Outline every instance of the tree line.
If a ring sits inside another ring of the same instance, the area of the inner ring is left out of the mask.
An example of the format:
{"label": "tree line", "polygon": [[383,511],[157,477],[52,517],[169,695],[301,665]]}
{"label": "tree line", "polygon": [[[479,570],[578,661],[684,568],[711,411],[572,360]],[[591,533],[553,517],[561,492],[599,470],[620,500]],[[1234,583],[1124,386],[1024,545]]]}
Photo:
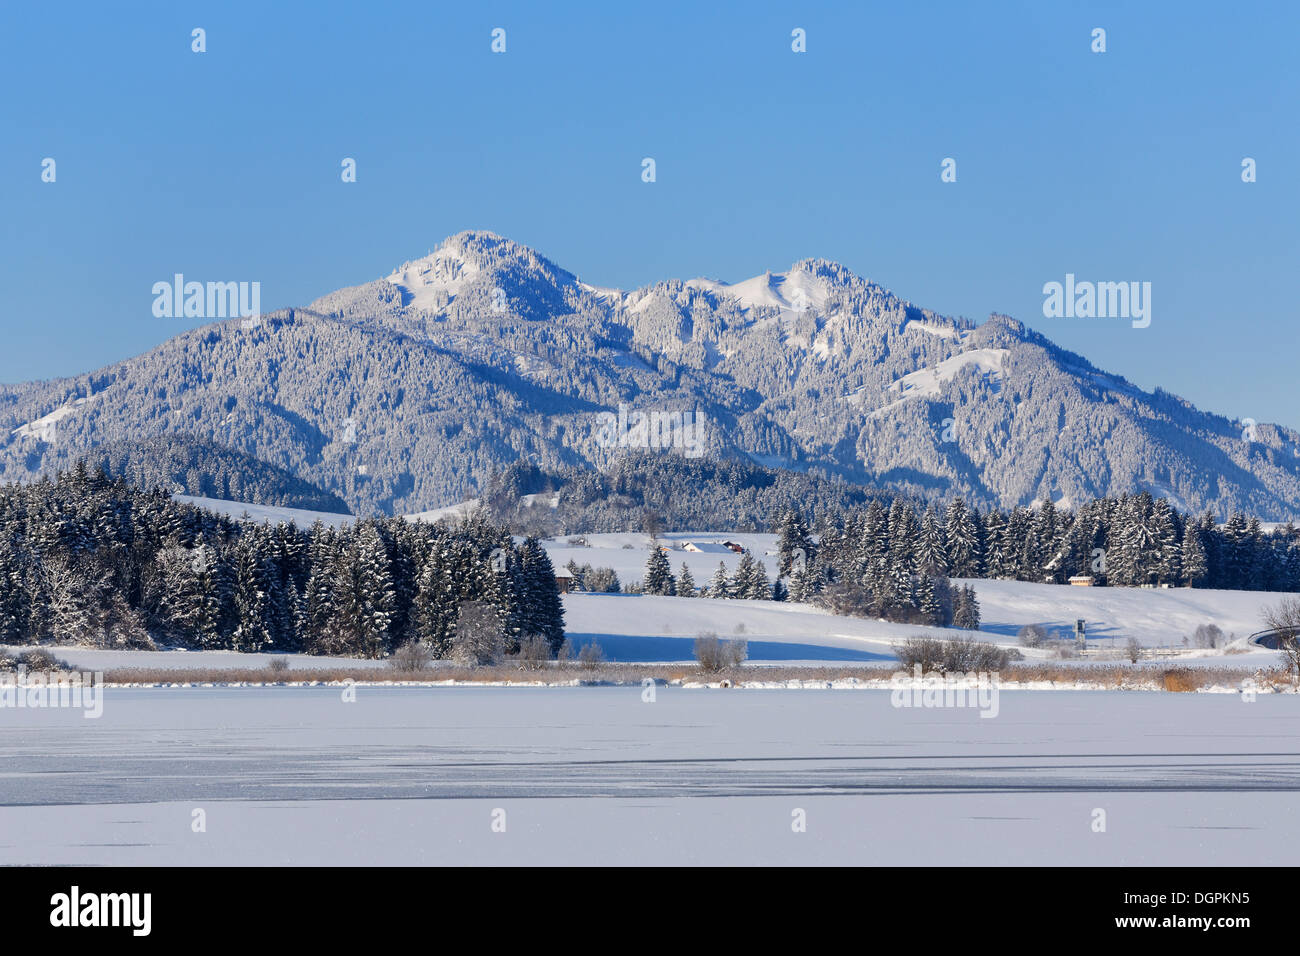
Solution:
{"label": "tree line", "polygon": [[655,545],[649,554],[639,592],[653,595],[804,602],[825,607],[836,614],[880,618],[900,622],[970,629],[979,628],[980,615],[975,590],[969,585],[954,587],[944,573],[933,567],[916,567],[902,563],[885,568],[878,575],[855,569],[851,573],[827,564],[810,567],[806,559],[816,551],[806,527],[799,536],[797,515],[790,513],[791,522],[782,522],[780,574],[771,582],[764,563],[745,548],[734,573],[729,573],[722,561],[708,583],[697,587],[686,563],[674,577],[665,550]]}
{"label": "tree line", "polygon": [[25,485],[0,485],[0,643],[72,643],[111,647],[152,647],[156,640],[183,648],[294,652],[379,657],[415,641],[439,658],[451,656],[464,610],[471,605],[480,641],[486,615],[507,654],[516,651],[523,641],[540,636],[554,653],[563,642],[563,610],[550,561],[537,538],[519,541],[479,513],[456,522],[422,523],[396,518],[367,519],[341,527],[245,524],[171,499],[166,490],[143,490],[79,463],[73,471]]}
{"label": "tree line", "polygon": [[998,578],[1062,584],[1074,577],[1088,577],[1097,586],[1154,586],[1289,591],[1300,591],[1300,534],[1292,523],[1266,532],[1258,519],[1237,512],[1221,524],[1210,511],[1198,518],[1178,512],[1168,500],[1143,493],[1096,499],[1074,510],[1059,510],[1050,500],[1008,511],[971,509],[959,496],[942,509],[932,503],[922,510],[898,496],[888,504],[876,499],[864,508],[821,514],[811,524],[797,508],[787,509],[777,523],[781,574],[792,573],[791,589],[818,591],[839,580],[858,580],[874,593],[915,574],[973,578]]}

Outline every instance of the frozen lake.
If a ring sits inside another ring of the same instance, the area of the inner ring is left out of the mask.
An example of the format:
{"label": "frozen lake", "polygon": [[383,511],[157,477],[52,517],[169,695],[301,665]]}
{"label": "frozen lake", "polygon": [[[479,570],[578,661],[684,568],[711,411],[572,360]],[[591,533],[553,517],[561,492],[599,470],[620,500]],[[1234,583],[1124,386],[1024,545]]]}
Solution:
{"label": "frozen lake", "polygon": [[[1069,863],[1092,864],[1288,863],[1300,833],[1293,809],[1300,782],[1300,707],[1293,696],[1190,695],[1107,692],[1003,692],[993,720],[972,709],[895,709],[888,691],[656,689],[655,703],[643,703],[641,688],[359,688],[352,704],[335,688],[108,689],[102,718],[87,721],[78,710],[0,710],[0,863],[760,863]],[[1093,832],[1098,809],[1105,812],[1106,832]],[[194,833],[195,810],[201,810],[207,830]],[[793,832],[799,810],[807,832]]]}

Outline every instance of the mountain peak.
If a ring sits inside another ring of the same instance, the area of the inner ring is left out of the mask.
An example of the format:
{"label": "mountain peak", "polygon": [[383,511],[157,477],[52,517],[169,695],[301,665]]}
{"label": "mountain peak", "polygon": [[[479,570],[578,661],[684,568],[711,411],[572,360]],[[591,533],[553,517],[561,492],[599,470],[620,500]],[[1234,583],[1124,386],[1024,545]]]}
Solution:
{"label": "mountain peak", "polygon": [[754,277],[734,283],[702,278],[687,280],[684,285],[736,300],[744,308],[766,308],[800,313],[809,309],[822,311],[836,291],[854,286],[873,287],[872,283],[862,279],[845,266],[828,260],[811,258],[797,261],[785,272],[766,271]]}
{"label": "mountain peak", "polygon": [[521,277],[541,275],[555,284],[570,284],[575,278],[531,248],[489,231],[467,230],[450,236],[425,256],[402,264],[384,279],[410,296],[407,305],[431,311],[440,311],[471,285],[486,279],[509,288],[519,284]]}
{"label": "mountain peak", "polygon": [[89,446],[183,432],[288,469],[341,498],[356,512],[421,510],[438,501],[472,496],[495,469],[534,454],[541,467],[604,467],[622,452],[603,439],[602,416],[621,410],[692,410],[706,421],[705,454],[738,457],[892,486],[926,497],[960,494],[973,501],[1011,506],[1065,493],[1074,502],[1159,486],[1194,510],[1249,510],[1271,520],[1295,516],[1300,505],[1300,433],[1262,424],[1251,432],[1162,395],[1151,395],[1063,350],[1015,319],[996,315],[980,326],[913,306],[833,261],[811,258],[737,282],[666,280],[627,294],[586,285],[525,246],[490,232],[466,230],[384,278],[328,294],[299,315],[249,328],[231,324],[187,332],[143,357],[96,372],[93,403],[70,381],[11,386],[0,424],[0,472],[23,478],[68,467]]}

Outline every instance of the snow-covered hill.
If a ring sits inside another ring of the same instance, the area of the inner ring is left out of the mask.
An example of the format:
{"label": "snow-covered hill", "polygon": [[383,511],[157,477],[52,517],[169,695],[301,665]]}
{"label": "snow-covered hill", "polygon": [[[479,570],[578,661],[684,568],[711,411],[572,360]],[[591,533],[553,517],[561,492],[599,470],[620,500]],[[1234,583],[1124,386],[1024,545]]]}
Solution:
{"label": "snow-covered hill", "polygon": [[324,526],[337,527],[356,522],[357,518],[352,515],[255,504],[194,496],[172,494],[174,500],[194,505],[232,518],[274,525],[281,522],[292,523],[301,528],[307,528],[319,520]]}
{"label": "snow-covered hill", "polygon": [[[969,637],[969,632],[836,616],[807,604],[625,595],[569,594],[565,597],[566,631],[575,644],[599,642],[609,658],[620,661],[683,661],[691,659],[693,639],[702,632],[748,639],[751,659],[758,662],[892,661],[892,644],[920,634]],[[1239,643],[1263,627],[1262,612],[1287,595],[1272,592],[1190,589],[1086,588],[1005,580],[958,579],[974,588],[981,607],[981,630],[975,636],[1012,648],[1021,626],[1041,624],[1057,639],[1072,638],[1075,620],[1084,620],[1090,645],[1098,650],[1120,652],[1131,636],[1144,647],[1188,653],[1185,642],[1201,624],[1213,624]],[[776,534],[713,531],[659,534],[675,576],[685,563],[699,587],[708,583],[720,563],[733,575],[742,556],[721,543],[739,544],[765,565],[770,579],[776,579]],[[574,536],[542,542],[555,568],[562,568],[570,562],[614,569],[624,586],[642,580],[651,543],[647,534],[631,532]],[[352,516],[178,496],[182,500],[232,517],[261,522],[291,521],[304,528],[316,521],[335,527],[357,520]],[[1276,654],[1251,650],[1244,654],[1206,654],[1202,660],[1241,666],[1274,663]],[[408,521],[453,518],[472,508],[474,501],[434,512],[408,516]],[[1044,652],[1026,651],[1027,658],[1046,656]]]}
{"label": "snow-covered hill", "polygon": [[[981,631],[973,632],[837,616],[808,605],[772,602],[628,595],[572,594],[565,596],[566,632],[573,644],[599,643],[608,659],[625,662],[691,661],[694,639],[704,632],[747,641],[752,663],[890,662],[896,659],[894,645],[914,636],[929,635],[950,638],[973,636],[1005,647],[1017,647],[1016,633],[1023,624],[1043,624],[1063,638],[1072,631],[1076,615],[1087,621],[1091,656],[1072,663],[1088,664],[1113,652],[1120,655],[1130,635],[1151,651],[1172,647],[1180,663],[1252,668],[1277,664],[1277,653],[1253,649],[1234,654],[1186,649],[1182,642],[1201,623],[1213,623],[1240,639],[1259,628],[1257,612],[1279,595],[1255,592],[1122,591],[1118,589],[1098,589],[1083,598],[1064,594],[1066,586],[975,581],[983,616]],[[1027,660],[1050,660],[1049,652],[1021,649]],[[1145,604],[1138,594],[1151,598]]]}
{"label": "snow-covered hill", "polygon": [[419,512],[478,496],[490,475],[524,458],[546,470],[606,468],[628,450],[606,439],[602,415],[619,410],[693,413],[703,425],[690,453],[839,476],[932,498],[961,494],[980,505],[1023,506],[1048,494],[1080,503],[1102,495],[1147,490],[1168,495],[1189,510],[1243,510],[1272,521],[1300,516],[1300,433],[1262,422],[1249,428],[1159,391],[1149,394],[1002,315],[979,324],[925,310],[831,260],[809,259],[744,280],[668,279],[625,293],[584,282],[527,246],[487,232],[463,232],[379,279],[324,295],[305,308],[269,312],[255,328],[234,318],[185,332],[147,353],[78,377],[4,387],[0,402],[0,480],[22,480],[70,466],[92,446],[183,433],[246,453],[339,496],[355,514]]}
{"label": "snow-covered hill", "polygon": [[[751,658],[758,661],[892,660],[891,644],[922,633],[964,637],[972,633],[835,616],[804,604],[642,596],[573,594],[566,597],[566,628],[574,641],[595,640],[616,660],[690,660],[692,640],[702,631],[750,640]],[[1262,611],[1286,595],[1270,592],[1185,589],[1086,588],[1005,580],[957,580],[975,588],[981,609],[979,638],[1014,647],[1020,627],[1039,623],[1058,639],[1072,638],[1076,620],[1083,619],[1091,647],[1120,653],[1131,636],[1146,648],[1185,651],[1184,641],[1202,624],[1213,624],[1240,641],[1262,628]],[[570,562],[613,568],[625,585],[642,579],[650,545],[645,533],[601,534],[545,542],[546,550],[557,568]],[[776,574],[776,535],[708,532],[660,534],[675,575],[685,562],[698,586],[707,583],[720,562],[733,574],[741,556],[735,552],[694,553],[680,549],[687,543],[737,542],[763,562],[771,578]],[[1252,651],[1245,654],[1211,654],[1205,659],[1234,666],[1276,662],[1277,654]],[[1026,649],[1027,658],[1047,655]]]}

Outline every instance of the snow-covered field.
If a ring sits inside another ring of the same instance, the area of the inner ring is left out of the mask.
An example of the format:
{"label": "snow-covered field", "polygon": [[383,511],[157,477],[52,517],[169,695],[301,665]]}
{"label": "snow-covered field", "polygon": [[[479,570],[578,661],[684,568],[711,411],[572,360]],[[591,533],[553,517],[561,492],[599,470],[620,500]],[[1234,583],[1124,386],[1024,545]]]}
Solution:
{"label": "snow-covered field", "polygon": [[[371,668],[387,670],[387,661],[352,658],[315,656],[303,654],[249,653],[220,650],[198,651],[181,649],[156,651],[122,650],[56,646],[45,648],[57,658],[82,671],[108,671],[118,668],[136,668],[178,670],[193,669],[265,669],[272,659],[287,661],[290,670],[306,670],[327,668],[342,664],[350,668]],[[0,650],[16,655],[31,649],[30,645],[0,645]],[[268,679],[280,680],[268,673]]]}
{"label": "snow-covered field", "polygon": [[[1074,662],[1086,664],[1108,656],[1112,646],[1118,654],[1130,633],[1148,648],[1164,647],[1171,639],[1181,650],[1181,636],[1195,630],[1192,621],[1233,621],[1232,616],[1198,618],[1206,594],[1226,594],[1225,607],[1232,608],[1238,592],[1177,592],[1199,595],[1190,606],[1167,598],[1157,610],[1143,613],[1137,595],[1120,594],[1115,600],[1067,601],[1064,593],[1054,604],[1052,592],[1066,592],[1069,588],[1008,582],[976,582],[996,585],[980,595],[984,624],[978,632],[909,625],[833,615],[812,606],[787,603],[650,596],[573,594],[565,595],[566,633],[576,647],[593,641],[601,646],[607,659],[622,662],[691,661],[695,636],[708,630],[724,638],[744,638],[747,642],[752,663],[888,662],[895,659],[894,644],[921,634],[949,637],[973,636],[1012,648],[1020,625],[1033,622],[1072,629],[1074,617],[1062,618],[1063,611],[1085,617],[1095,653]],[[1246,653],[1187,652],[1170,659],[1180,663],[1252,668],[1278,663],[1278,653],[1254,648]],[[1048,659],[1048,652],[1022,649],[1027,661]],[[1127,624],[1125,614],[1133,614],[1134,625]],[[1249,610],[1231,612],[1246,617]],[[1258,593],[1252,598],[1267,603]]]}
{"label": "snow-covered field", "polygon": [[357,518],[352,515],[246,503],[179,494],[173,494],[172,498],[176,501],[189,504],[236,519],[245,519],[261,523],[291,522],[304,529],[309,528],[316,520],[328,527],[338,527],[355,522]]}
{"label": "snow-covered field", "polygon": [[[580,565],[589,563],[594,566],[613,568],[625,584],[642,579],[651,540],[642,532],[575,535],[544,542],[548,555],[558,568],[573,560]],[[741,556],[735,552],[711,553],[693,553],[678,549],[690,542],[713,544],[723,541],[735,542],[750,550],[756,558],[763,560],[770,578],[775,577],[777,536],[773,534],[754,534],[738,532],[661,533],[659,541],[670,548],[668,556],[674,575],[678,574],[683,561],[688,565],[697,585],[706,585],[721,561],[733,574]],[[572,545],[567,542],[581,538],[587,542],[587,546]]]}
{"label": "snow-covered field", "polygon": [[[601,645],[608,660],[620,662],[678,662],[691,660],[694,637],[707,630],[726,638],[745,637],[752,663],[887,662],[896,658],[891,646],[919,633],[966,637],[972,633],[835,616],[808,605],[621,595],[566,595],[566,628],[575,647],[592,641]],[[1016,647],[1016,632],[1026,624],[1042,624],[1062,640],[1072,637],[1075,619],[1085,620],[1090,647],[1099,654],[1121,653],[1130,636],[1147,648],[1176,652],[1177,662],[1252,669],[1277,663],[1277,653],[1244,647],[1244,638],[1263,628],[1262,611],[1282,597],[1278,593],[1180,589],[1087,588],[978,579],[958,582],[974,586],[981,606],[981,639]],[[719,547],[724,540],[740,544],[765,564],[770,578],[775,578],[777,535],[726,531],[661,534],[674,575],[687,563],[697,585],[706,585],[721,562],[733,574],[741,555]],[[544,543],[557,569],[570,561],[615,569],[624,585],[642,579],[651,541],[643,532],[574,535]],[[262,667],[267,655],[243,655],[232,652],[114,652],[60,649],[57,654],[78,667],[104,670],[114,666],[181,667]],[[316,520],[335,525],[356,520],[348,516],[176,496],[236,517],[246,513],[254,520],[293,520],[306,527]],[[1236,640],[1235,654],[1189,651],[1183,643],[1200,624],[1214,624]],[[470,503],[410,516],[410,520],[433,520],[463,512]],[[329,666],[331,659],[288,654],[292,668]],[[684,550],[688,541],[705,547],[707,554]],[[1049,652],[1026,650],[1026,659],[1045,658]],[[361,667],[383,664],[349,661]]]}
{"label": "snow-covered field", "polygon": [[850,864],[1265,865],[1289,863],[1300,834],[1294,803],[1300,784],[1300,713],[1293,698],[1115,693],[1003,693],[997,718],[984,720],[974,709],[895,709],[887,692],[712,691],[661,687],[650,704],[638,688],[358,688],[355,703],[344,703],[338,689],[108,689],[102,718],[86,721],[77,710],[0,710],[0,864],[454,864],[569,863]]}
{"label": "snow-covered field", "polygon": [[[723,638],[746,640],[751,664],[887,664],[896,660],[894,645],[920,633],[952,637],[974,636],[1008,647],[1016,647],[1016,633],[1023,624],[1041,623],[1066,635],[1076,617],[1085,618],[1094,654],[1060,664],[1088,664],[1120,652],[1130,634],[1155,652],[1172,644],[1177,654],[1151,658],[1158,662],[1252,670],[1278,664],[1278,653],[1253,647],[1244,653],[1184,650],[1180,641],[1200,623],[1217,623],[1225,632],[1244,637],[1264,606],[1280,598],[1270,593],[1173,590],[1084,589],[1001,581],[974,581],[982,605],[982,630],[975,632],[923,627],[835,615],[810,605],[754,601],[575,593],[564,596],[566,632],[575,649],[592,642],[600,645],[607,661],[623,663],[672,663],[693,661],[694,638],[709,631]],[[292,671],[342,665],[386,669],[386,662],[292,654],[247,654],[231,651],[124,651],[58,647],[50,650],[75,668],[94,671],[125,667],[181,669],[202,668],[264,668],[272,657],[286,659]],[[1027,662],[1048,659],[1048,652],[1022,649]]]}
{"label": "snow-covered field", "polygon": [[[567,631],[575,644],[596,640],[611,659],[622,661],[689,661],[694,637],[702,631],[713,631],[721,637],[745,637],[750,643],[750,659],[756,661],[864,661],[894,658],[889,646],[914,635],[966,636],[972,633],[834,616],[810,606],[769,602],[573,594],[565,597]],[[1086,588],[1012,581],[970,579],[957,581],[975,588],[981,608],[981,628],[976,637],[1015,647],[1017,631],[1026,624],[1041,624],[1061,639],[1071,639],[1076,619],[1084,619],[1090,646],[1099,652],[1121,652],[1131,636],[1146,648],[1185,651],[1184,641],[1200,624],[1214,624],[1241,644],[1251,634],[1262,629],[1262,610],[1283,598],[1279,593],[1181,589]],[[588,546],[570,545],[567,539],[545,542],[548,553],[557,568],[570,562],[613,568],[625,584],[642,578],[650,544],[644,533],[585,535]],[[685,561],[698,585],[707,583],[720,561],[733,573],[741,555],[730,552],[701,554],[677,550],[684,542],[736,541],[763,560],[774,578],[776,539],[774,534],[682,533],[664,535],[674,575]],[[1179,653],[1178,661],[1254,668],[1276,663],[1277,653],[1252,650],[1245,654]],[[1027,659],[1046,656],[1046,652],[1025,651]]]}

